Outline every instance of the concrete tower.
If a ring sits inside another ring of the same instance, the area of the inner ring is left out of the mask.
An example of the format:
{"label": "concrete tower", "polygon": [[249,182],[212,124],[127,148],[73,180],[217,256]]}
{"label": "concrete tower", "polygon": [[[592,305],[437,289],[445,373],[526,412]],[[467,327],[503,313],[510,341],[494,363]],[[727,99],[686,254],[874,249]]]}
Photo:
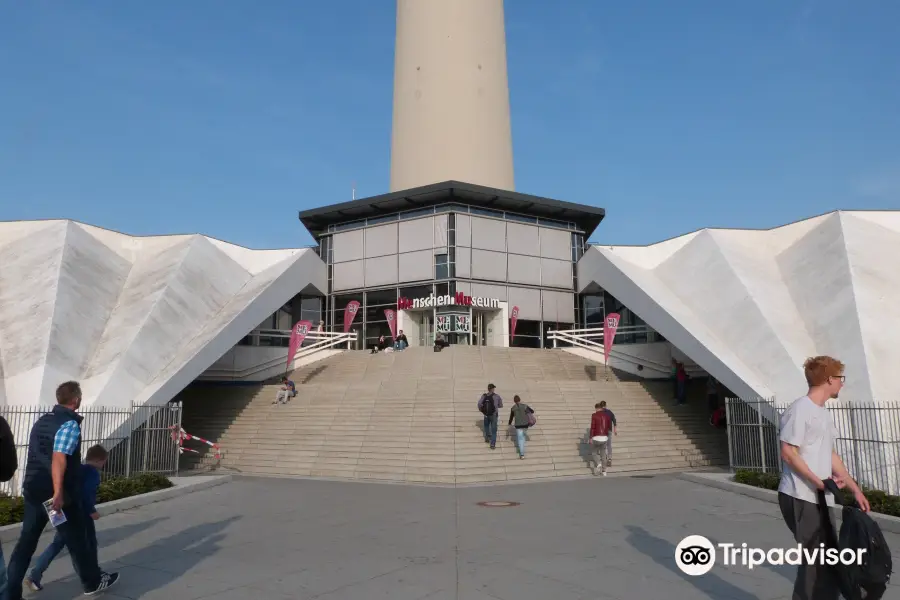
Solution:
{"label": "concrete tower", "polygon": [[397,0],[397,7],[391,170],[391,192],[449,180],[454,180],[513,191],[514,184],[503,0]]}

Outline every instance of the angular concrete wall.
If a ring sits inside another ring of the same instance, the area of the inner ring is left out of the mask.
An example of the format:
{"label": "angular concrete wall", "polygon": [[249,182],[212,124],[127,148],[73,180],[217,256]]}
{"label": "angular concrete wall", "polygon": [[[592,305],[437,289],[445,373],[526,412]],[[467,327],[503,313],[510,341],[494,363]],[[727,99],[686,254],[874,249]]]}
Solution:
{"label": "angular concrete wall", "polygon": [[312,249],[254,251],[195,234],[138,238],[69,221],[0,222],[0,405],[53,404],[56,385],[71,378],[82,382],[85,405],[164,404],[236,344],[246,334],[308,285],[326,291],[326,267]]}
{"label": "angular concrete wall", "polygon": [[900,402],[900,381],[892,374],[900,360],[900,272],[893,259],[900,254],[900,211],[839,211],[769,230],[703,230],[646,247],[591,247],[578,264],[579,284],[582,291],[593,283],[605,288],[699,365],[742,397],[775,397],[778,402],[789,402],[807,391],[801,365],[807,357],[822,354],[834,355],[846,364],[847,381],[841,398],[855,401]]}

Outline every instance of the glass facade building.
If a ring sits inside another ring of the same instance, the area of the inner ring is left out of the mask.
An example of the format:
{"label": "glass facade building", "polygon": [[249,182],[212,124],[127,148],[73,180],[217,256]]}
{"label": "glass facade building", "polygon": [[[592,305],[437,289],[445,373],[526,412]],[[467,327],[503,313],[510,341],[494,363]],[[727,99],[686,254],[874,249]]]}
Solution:
{"label": "glass facade building", "polygon": [[[318,242],[320,255],[327,268],[328,291],[321,301],[322,318],[330,331],[343,331],[345,309],[352,300],[361,304],[351,328],[359,333],[360,346],[371,347],[382,335],[391,336],[385,310],[396,310],[411,345],[431,345],[437,332],[453,343],[512,346],[543,347],[548,330],[571,328],[583,322],[583,305],[577,294],[576,265],[585,251],[585,241],[604,217],[603,209],[455,182],[441,184],[300,212],[300,219]],[[519,311],[514,337],[510,336],[508,322],[513,306]]]}

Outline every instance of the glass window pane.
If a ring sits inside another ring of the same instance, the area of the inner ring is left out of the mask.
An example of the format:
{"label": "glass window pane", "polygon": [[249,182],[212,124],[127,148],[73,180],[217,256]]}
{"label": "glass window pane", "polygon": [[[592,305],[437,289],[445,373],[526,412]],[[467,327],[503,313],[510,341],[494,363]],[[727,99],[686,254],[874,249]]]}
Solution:
{"label": "glass window pane", "polygon": [[493,217],[498,218],[504,218],[504,213],[501,211],[494,210],[477,207],[470,207],[470,213],[474,214]]}
{"label": "glass window pane", "polygon": [[393,214],[376,217],[366,219],[368,225],[374,225],[382,223],[390,222],[398,220],[398,214]]}
{"label": "glass window pane", "polygon": [[402,220],[411,219],[415,218],[429,215],[435,212],[434,206],[421,209],[413,210],[401,213],[400,212],[399,218]]}
{"label": "glass window pane", "polygon": [[458,204],[450,203],[436,206],[435,211],[439,213],[444,212],[450,212],[469,213],[469,207],[464,205]]}
{"label": "glass window pane", "polygon": [[433,289],[431,285],[424,286],[417,286],[402,288],[400,290],[400,297],[411,299],[427,297],[431,295]]}
{"label": "glass window pane", "polygon": [[362,221],[357,221],[344,223],[335,225],[334,231],[342,231],[351,229],[360,228],[365,226],[365,220],[360,220]]}
{"label": "glass window pane", "polygon": [[392,342],[390,327],[386,322],[381,323],[367,323],[365,330],[365,348],[369,348],[378,343],[380,335],[383,335],[388,343]]}
{"label": "glass window pane", "polygon": [[339,315],[338,321],[339,319],[342,323],[343,311],[351,301],[355,300],[362,303],[363,299],[362,294],[350,294],[348,295],[341,295],[335,296],[333,301],[335,310]]}
{"label": "glass window pane", "polygon": [[507,220],[524,222],[529,223],[537,223],[538,219],[535,217],[526,216],[507,212],[506,215]]}
{"label": "glass window pane", "polygon": [[387,322],[387,318],[384,311],[388,309],[396,309],[396,306],[368,306],[365,310],[365,318],[367,325],[371,323],[376,323]]}
{"label": "glass window pane", "polygon": [[370,291],[366,293],[366,306],[386,306],[395,305],[397,301],[397,290],[392,288],[393,289],[384,290]]}

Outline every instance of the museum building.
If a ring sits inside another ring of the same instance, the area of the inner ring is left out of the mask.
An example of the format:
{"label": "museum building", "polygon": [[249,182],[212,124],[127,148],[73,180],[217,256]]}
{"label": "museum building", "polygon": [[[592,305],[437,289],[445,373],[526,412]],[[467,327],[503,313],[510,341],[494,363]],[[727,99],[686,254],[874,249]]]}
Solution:
{"label": "museum building", "polygon": [[[579,297],[576,266],[590,237],[604,217],[604,209],[465,183],[450,181],[300,212],[299,219],[318,243],[318,252],[327,269],[327,295],[322,300],[322,319],[329,331],[343,331],[346,306],[355,300],[360,305],[350,328],[358,333],[358,348],[373,346],[381,336],[391,337],[386,310],[396,310],[398,330],[403,330],[411,345],[431,345],[439,333],[452,344],[498,346],[545,347],[549,330],[600,325],[604,302],[603,293]],[[514,335],[510,331],[510,317],[515,306],[518,310]]]}

